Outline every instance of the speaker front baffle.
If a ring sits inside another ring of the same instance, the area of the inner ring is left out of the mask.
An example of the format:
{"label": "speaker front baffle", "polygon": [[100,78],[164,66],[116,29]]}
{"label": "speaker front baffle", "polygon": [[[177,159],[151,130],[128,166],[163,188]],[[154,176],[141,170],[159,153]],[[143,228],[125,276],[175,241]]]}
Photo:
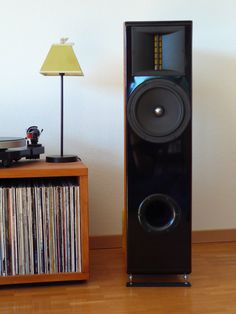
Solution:
{"label": "speaker front baffle", "polygon": [[[192,135],[192,21],[169,21],[167,22],[126,22],[124,31],[125,43],[125,174],[126,181],[125,192],[125,201],[127,245],[127,272],[129,277],[128,286],[191,286],[186,277],[191,273],[191,211]],[[145,278],[145,280],[134,281],[134,276]],[[183,276],[182,282],[175,278],[179,275]],[[164,280],[152,281],[157,276]],[[170,276],[174,276],[175,280],[166,280]]]}

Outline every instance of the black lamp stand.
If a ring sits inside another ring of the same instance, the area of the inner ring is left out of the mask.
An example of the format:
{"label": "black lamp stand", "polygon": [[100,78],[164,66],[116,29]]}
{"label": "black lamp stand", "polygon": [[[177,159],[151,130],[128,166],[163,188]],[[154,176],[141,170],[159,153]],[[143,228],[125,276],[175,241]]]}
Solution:
{"label": "black lamp stand", "polygon": [[78,156],[74,155],[64,155],[63,150],[63,140],[64,124],[63,119],[64,121],[64,83],[63,81],[64,77],[64,73],[60,73],[61,81],[61,130],[60,149],[60,155],[56,155],[46,156],[46,162],[57,163],[74,162],[80,160],[80,159]]}

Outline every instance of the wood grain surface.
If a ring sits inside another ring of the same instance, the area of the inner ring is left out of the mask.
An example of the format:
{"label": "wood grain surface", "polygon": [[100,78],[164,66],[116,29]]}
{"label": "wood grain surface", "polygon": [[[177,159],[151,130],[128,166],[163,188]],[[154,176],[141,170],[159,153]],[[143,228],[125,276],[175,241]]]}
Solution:
{"label": "wood grain surface", "polygon": [[27,178],[45,178],[46,181],[48,177],[62,177],[62,182],[64,177],[77,177],[80,183],[80,215],[81,221],[80,225],[81,229],[80,237],[81,241],[81,246],[82,272],[48,274],[32,275],[4,276],[0,276],[0,285],[13,284],[20,283],[18,284],[33,283],[76,280],[87,280],[89,277],[89,238],[88,215],[88,169],[82,162],[62,163],[48,163],[42,160],[35,161],[20,161],[14,164],[9,168],[0,168],[0,183],[4,183],[5,179],[14,178],[20,179]]}
{"label": "wood grain surface", "polygon": [[0,296],[0,314],[55,313],[118,314],[133,313],[182,314],[209,314],[207,313],[218,314],[236,313],[236,243],[212,243],[208,244],[193,244],[193,272],[189,278],[192,284],[192,288],[127,288],[125,284],[127,279],[124,263],[124,257],[121,249],[103,249],[90,251],[90,260],[91,276],[88,282],[71,283],[29,286],[19,286],[1,287]]}

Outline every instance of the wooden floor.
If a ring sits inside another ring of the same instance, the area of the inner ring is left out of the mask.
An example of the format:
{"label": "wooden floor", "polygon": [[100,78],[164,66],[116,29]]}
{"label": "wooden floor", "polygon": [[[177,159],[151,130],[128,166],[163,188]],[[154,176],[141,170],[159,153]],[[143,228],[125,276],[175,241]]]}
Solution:
{"label": "wooden floor", "polygon": [[93,313],[99,314],[152,313],[162,313],[166,314],[177,313],[181,314],[186,313],[192,313],[203,314],[212,313],[217,314],[222,313],[236,313],[236,242],[232,243],[204,244],[195,244],[193,247],[193,272],[190,278],[192,284],[192,288],[126,288],[125,285],[127,277],[125,271],[122,252],[121,249],[117,249],[95,250],[91,251],[91,280],[87,283],[80,283],[57,285],[0,287],[0,314],[57,313],[84,313],[88,314]]}

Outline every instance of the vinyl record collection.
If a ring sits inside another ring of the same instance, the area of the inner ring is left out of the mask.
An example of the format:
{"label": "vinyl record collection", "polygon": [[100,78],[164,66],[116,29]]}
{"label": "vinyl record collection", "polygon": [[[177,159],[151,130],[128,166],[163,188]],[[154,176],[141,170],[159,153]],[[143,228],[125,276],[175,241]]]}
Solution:
{"label": "vinyl record collection", "polygon": [[32,274],[47,274],[67,272],[81,272],[80,231],[79,185],[69,179],[61,183],[53,181],[45,183],[26,180],[25,184],[13,182],[7,182],[4,186],[0,186],[0,276]]}

